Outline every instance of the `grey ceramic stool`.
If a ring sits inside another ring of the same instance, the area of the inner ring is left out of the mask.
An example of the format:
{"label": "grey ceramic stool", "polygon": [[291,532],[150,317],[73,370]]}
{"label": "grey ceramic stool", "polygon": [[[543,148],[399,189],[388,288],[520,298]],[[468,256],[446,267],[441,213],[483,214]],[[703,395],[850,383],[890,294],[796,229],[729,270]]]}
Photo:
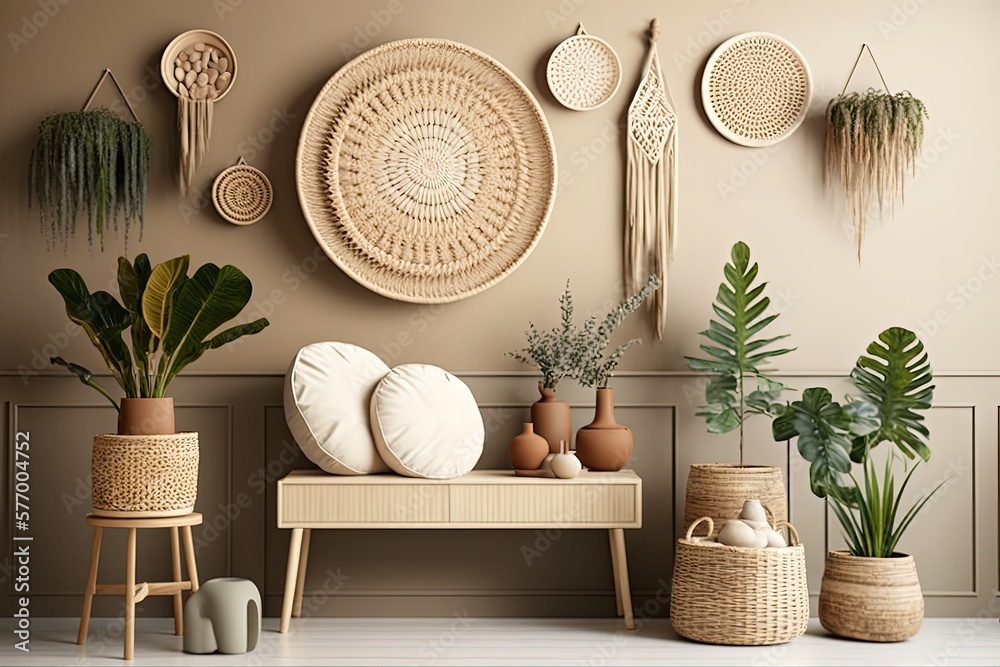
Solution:
{"label": "grey ceramic stool", "polygon": [[237,654],[252,651],[257,643],[261,625],[261,600],[259,592],[254,583],[246,579],[236,578],[216,578],[203,583],[199,589],[187,599],[184,611],[184,652],[199,654],[218,652],[226,654]]}

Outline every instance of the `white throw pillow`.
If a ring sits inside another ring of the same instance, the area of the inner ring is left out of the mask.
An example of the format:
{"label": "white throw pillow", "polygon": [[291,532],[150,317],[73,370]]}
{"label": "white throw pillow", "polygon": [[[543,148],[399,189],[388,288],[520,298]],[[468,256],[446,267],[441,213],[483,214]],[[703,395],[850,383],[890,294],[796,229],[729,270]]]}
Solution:
{"label": "white throw pillow", "polygon": [[284,395],[284,412],[289,429],[304,454],[324,471],[336,474],[353,475],[390,472],[376,450],[369,423],[369,404],[376,385],[389,371],[388,366],[372,352],[348,343],[324,342],[309,345],[301,349],[292,361],[286,376]]}
{"label": "white throw pillow", "polygon": [[402,475],[435,479],[448,479],[466,474],[476,465],[482,453],[485,436],[484,424],[474,397],[465,383],[441,368],[422,364],[406,364],[394,368],[379,383],[371,399],[371,427],[378,452],[391,469]]}

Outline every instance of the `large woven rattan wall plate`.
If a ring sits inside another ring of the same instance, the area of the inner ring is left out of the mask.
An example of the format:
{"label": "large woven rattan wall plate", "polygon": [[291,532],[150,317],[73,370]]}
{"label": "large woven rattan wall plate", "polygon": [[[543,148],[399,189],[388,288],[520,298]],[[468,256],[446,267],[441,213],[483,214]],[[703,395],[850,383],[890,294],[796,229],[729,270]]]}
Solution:
{"label": "large woven rattan wall plate", "polygon": [[306,117],[298,146],[296,172],[298,195],[305,218],[317,240],[337,266],[362,285],[388,298],[417,303],[444,303],[463,299],[485,290],[511,273],[537,245],[554,203],[557,171],[554,142],[540,107],[528,89],[498,61],[468,46],[442,39],[406,39],[382,45],[348,62],[325,84]]}
{"label": "large woven rattan wall plate", "polygon": [[793,45],[777,35],[764,32],[749,32],[734,36],[724,42],[713,52],[706,65],[702,81],[702,99],[705,113],[720,134],[737,144],[754,147],[772,145],[790,136],[804,120],[811,101],[813,89],[810,70],[803,56]]}

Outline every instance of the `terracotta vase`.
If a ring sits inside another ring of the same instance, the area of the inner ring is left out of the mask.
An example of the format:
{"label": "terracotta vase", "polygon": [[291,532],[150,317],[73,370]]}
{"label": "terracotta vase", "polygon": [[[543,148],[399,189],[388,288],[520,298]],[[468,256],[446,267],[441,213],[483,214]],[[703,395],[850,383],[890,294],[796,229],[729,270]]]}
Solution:
{"label": "terracotta vase", "polygon": [[541,436],[534,433],[533,423],[523,423],[523,432],[512,439],[509,450],[510,458],[513,468],[517,470],[537,470],[550,452],[548,442]]}
{"label": "terracotta vase", "polygon": [[118,435],[171,435],[175,433],[174,411],[173,400],[170,396],[166,398],[122,398],[121,403],[118,424]]}
{"label": "terracotta vase", "polygon": [[531,406],[531,416],[534,432],[542,437],[547,441],[549,448],[549,453],[560,453],[560,441],[570,442],[571,432],[570,409],[568,403],[555,399],[555,389],[544,387],[543,383],[539,382],[538,387],[542,398]]}
{"label": "terracotta vase", "polygon": [[[788,521],[787,498],[781,469],[773,466],[714,464],[695,464],[690,467],[686,488],[684,512],[684,527],[689,526],[702,516],[710,516],[713,520],[716,532],[729,520],[739,518],[745,501],[749,499],[759,499],[761,503],[772,515],[775,522]],[[699,526],[698,533],[705,532]]]}
{"label": "terracotta vase", "polygon": [[916,635],[922,625],[924,602],[914,560],[907,554],[895,554],[888,558],[854,557],[846,551],[830,551],[827,557],[819,600],[819,618],[824,628],[837,636],[876,642],[893,642],[902,641]]}
{"label": "terracotta vase", "polygon": [[617,423],[614,416],[614,394],[612,389],[597,389],[596,413],[594,421],[578,430],[576,440],[576,455],[585,467],[593,471],[616,471],[621,469],[629,459],[633,449],[633,437],[630,429]]}

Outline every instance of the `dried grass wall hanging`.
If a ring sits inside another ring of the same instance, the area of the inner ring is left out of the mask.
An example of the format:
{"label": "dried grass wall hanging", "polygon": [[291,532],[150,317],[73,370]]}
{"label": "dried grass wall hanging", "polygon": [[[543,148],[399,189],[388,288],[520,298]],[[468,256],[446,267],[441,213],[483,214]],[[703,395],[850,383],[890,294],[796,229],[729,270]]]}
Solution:
{"label": "dried grass wall hanging", "polygon": [[654,293],[650,301],[655,331],[658,339],[662,340],[666,322],[668,265],[676,246],[677,234],[677,120],[670,94],[660,66],[656,46],[660,32],[658,19],[652,19],[650,31],[650,44],[639,86],[628,109],[627,130],[626,217],[624,262],[626,291],[633,294],[641,289],[650,275],[660,276],[664,287]]}
{"label": "dried grass wall hanging", "polygon": [[215,102],[222,99],[231,89],[236,77],[237,69],[235,54],[226,40],[216,33],[206,30],[191,30],[179,35],[167,46],[161,59],[161,77],[168,88],[178,99],[179,166],[178,179],[181,192],[186,195],[197,169],[202,161],[210,140]]}
{"label": "dried grass wall hanging", "polygon": [[[826,113],[826,140],[825,175],[828,188],[835,188],[837,182],[843,188],[855,233],[859,263],[866,228],[873,213],[872,208],[877,205],[879,218],[888,210],[894,213],[897,202],[903,206],[906,177],[914,173],[924,134],[924,119],[928,116],[925,104],[907,92],[891,93],[869,47],[866,43],[861,49],[841,94],[829,102]],[[847,87],[866,49],[874,64],[885,91],[870,89],[863,93],[847,93]]]}
{"label": "dried grass wall hanging", "polygon": [[[135,112],[110,69],[106,69],[81,111],[48,115],[40,124],[38,141],[32,153],[29,171],[29,201],[39,205],[42,233],[51,249],[59,245],[66,251],[75,236],[78,217],[86,214],[89,245],[93,248],[95,236],[103,252],[104,231],[110,222],[117,231],[119,218],[123,219],[126,246],[131,225],[138,225],[141,234],[147,188],[149,157],[149,139]],[[90,111],[90,104],[109,75],[121,94],[135,122],[124,121],[105,107]]]}

